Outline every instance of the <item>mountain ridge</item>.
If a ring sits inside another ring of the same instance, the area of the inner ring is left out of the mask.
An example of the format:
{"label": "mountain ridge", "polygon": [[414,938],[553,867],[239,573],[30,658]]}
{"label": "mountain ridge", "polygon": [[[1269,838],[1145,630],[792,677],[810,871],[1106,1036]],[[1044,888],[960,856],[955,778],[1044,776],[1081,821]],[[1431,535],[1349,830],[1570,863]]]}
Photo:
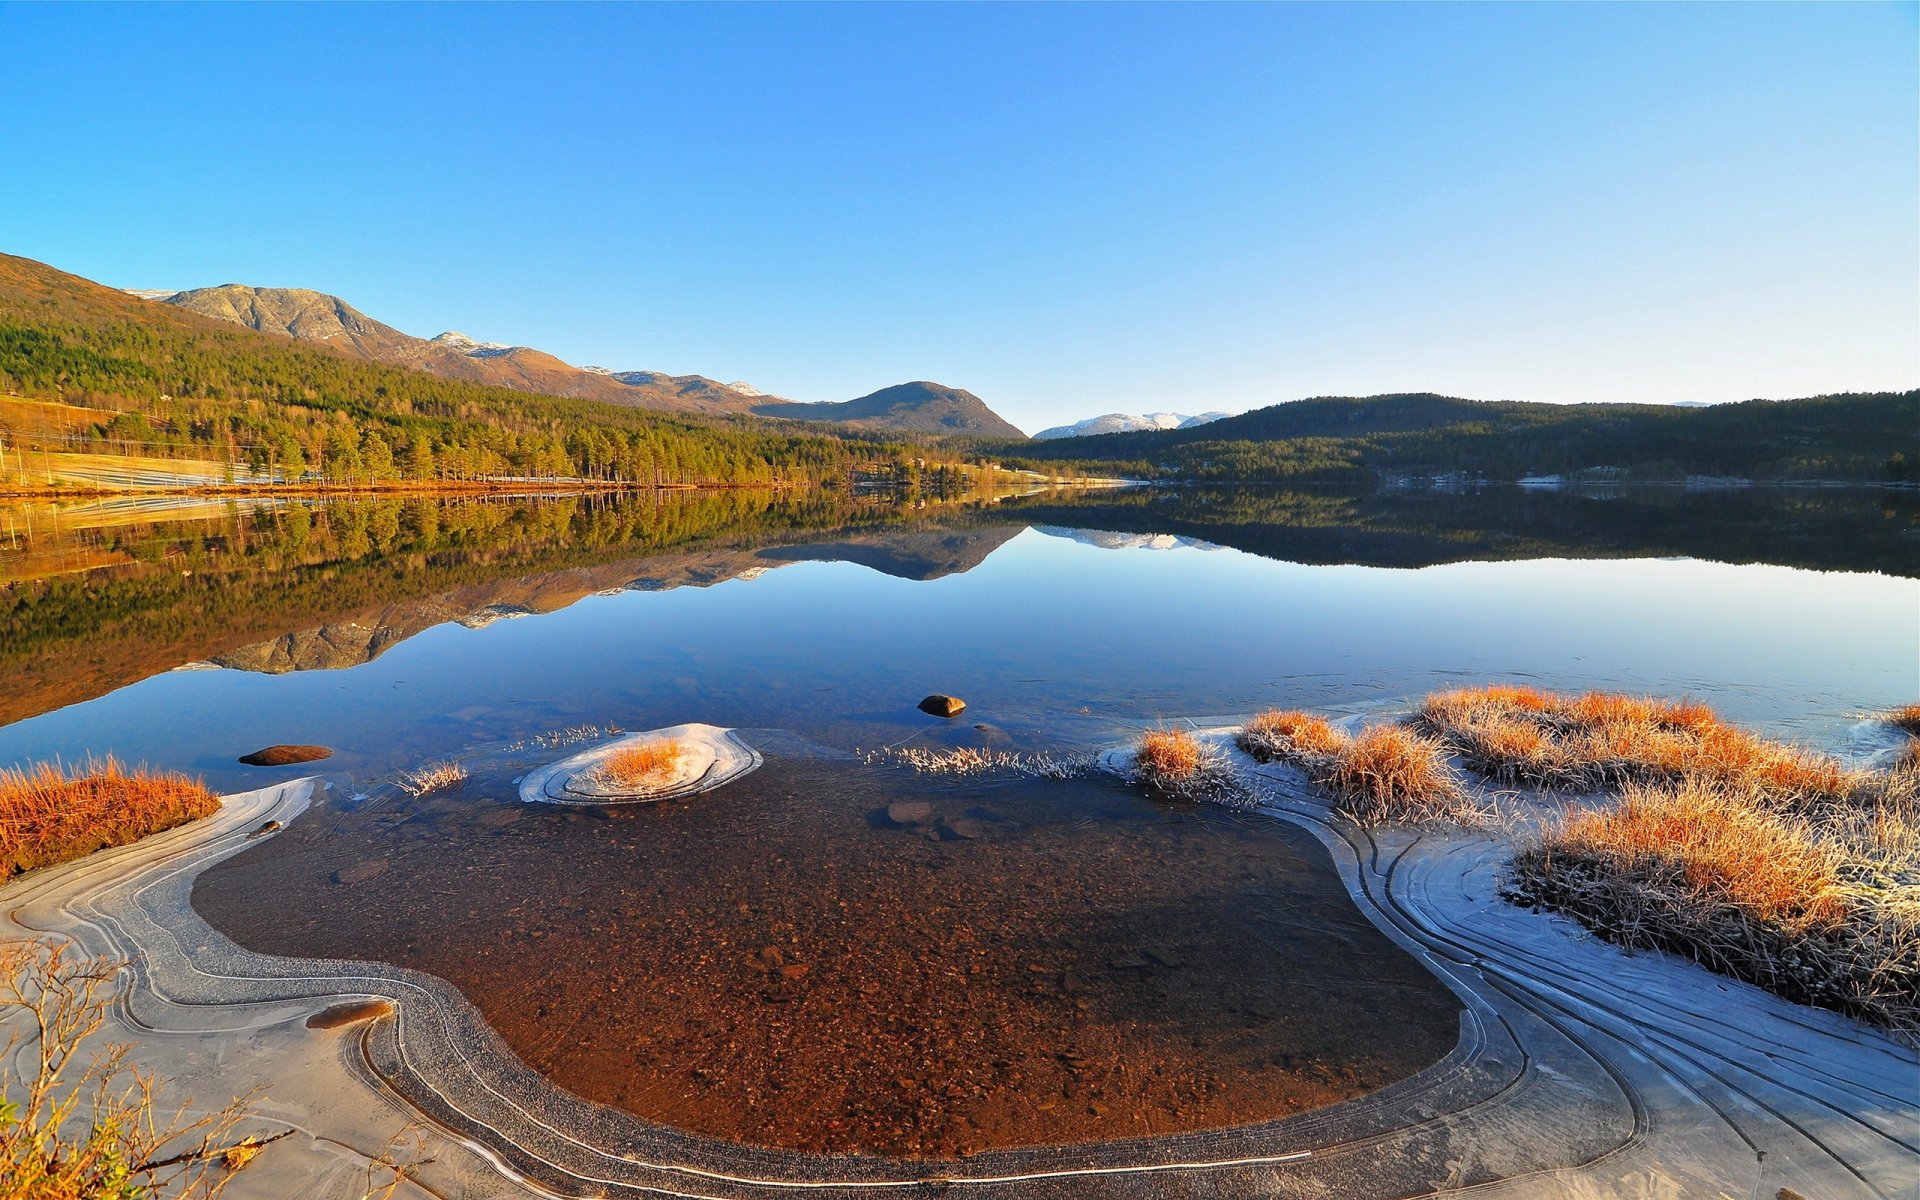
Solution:
{"label": "mountain ridge", "polygon": [[318,342],[363,359],[427,371],[447,377],[550,395],[583,398],[672,412],[714,414],[747,412],[759,398],[732,392],[721,383],[699,376],[671,376],[656,372],[603,372],[575,366],[533,347],[481,341],[450,330],[428,339],[410,335],[364,314],[340,297],[310,289],[225,284],[180,291],[159,298],[160,302],[262,332],[283,334],[299,341]]}
{"label": "mountain ridge", "polygon": [[410,335],[366,315],[338,296],[310,289],[224,284],[174,292],[126,289],[129,294],[255,330],[319,344],[362,359],[431,372],[446,377],[537,393],[696,415],[748,415],[894,432],[958,433],[1015,438],[1027,436],[970,392],[927,381],[900,384],[845,402],[799,403],[742,383],[727,384],[704,376],[574,365],[533,347],[484,341],[450,330],[426,339]]}
{"label": "mountain ridge", "polygon": [[757,404],[752,410],[756,415],[829,423],[853,427],[940,434],[962,433],[988,437],[1025,439],[1027,435],[993,411],[974,393],[921,379],[885,388],[850,401],[810,403],[786,402]]}

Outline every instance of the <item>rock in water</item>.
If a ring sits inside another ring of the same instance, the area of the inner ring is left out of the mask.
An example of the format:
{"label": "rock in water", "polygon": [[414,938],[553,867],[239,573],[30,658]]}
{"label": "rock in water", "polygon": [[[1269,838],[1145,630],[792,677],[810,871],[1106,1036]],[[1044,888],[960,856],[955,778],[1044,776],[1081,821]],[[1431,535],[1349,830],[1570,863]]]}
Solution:
{"label": "rock in water", "polygon": [[928,696],[919,703],[918,708],[925,713],[946,718],[952,718],[962,712],[966,706],[964,701],[956,697],[942,694],[934,694]]}
{"label": "rock in water", "polygon": [[897,801],[888,806],[886,811],[888,819],[897,825],[912,825],[927,822],[935,816],[935,809],[931,803],[923,801]]}
{"label": "rock in water", "polygon": [[277,767],[326,759],[333,754],[330,748],[317,745],[298,745],[276,744],[240,757],[237,761],[247,765]]}

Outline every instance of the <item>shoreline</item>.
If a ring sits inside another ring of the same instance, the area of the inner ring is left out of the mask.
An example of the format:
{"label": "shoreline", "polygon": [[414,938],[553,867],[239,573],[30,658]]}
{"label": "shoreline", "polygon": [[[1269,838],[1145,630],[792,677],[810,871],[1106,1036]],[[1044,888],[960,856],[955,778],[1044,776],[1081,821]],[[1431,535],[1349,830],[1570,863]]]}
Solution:
{"label": "shoreline", "polygon": [[[188,899],[198,871],[250,844],[264,819],[286,823],[307,806],[313,779],[228,796],[219,814],[127,846],[24,876],[0,890],[9,925],[134,959],[129,1013],[136,1060],[217,1104],[234,1078],[207,1063],[252,1043],[248,1078],[266,1086],[261,1124],[298,1126],[306,1136],[279,1143],[232,1183],[235,1200],[283,1194],[270,1180],[310,1179],[321,1164],[344,1184],[340,1145],[368,1148],[400,1116],[374,1097],[392,1087],[430,1131],[422,1195],[445,1195],[486,1179],[566,1194],[591,1181],[611,1195],[753,1196],[789,1194],[795,1184],[860,1195],[924,1182],[991,1196],[1144,1195],[1169,1171],[1222,1196],[1405,1193],[1417,1180],[1387,1178],[1379,1164],[1411,1165],[1437,1154],[1451,1162],[1447,1185],[1498,1195],[1532,1195],[1545,1170],[1571,1195],[1607,1195],[1660,1183],[1683,1195],[1741,1184],[1831,1197],[1894,1192],[1920,1163],[1909,1138],[1915,1051],[1842,1015],[1793,1004],[1665,953],[1622,951],[1564,918],[1526,911],[1498,895],[1510,834],[1431,827],[1361,829],[1335,816],[1291,766],[1254,763],[1214,729],[1234,772],[1260,793],[1259,811],[1306,828],[1327,847],[1354,900],[1373,923],[1436,974],[1467,1006],[1461,1045],[1437,1067],[1354,1101],[1253,1127],[1125,1143],[985,1153],[950,1164],[771,1154],[666,1130],[573,1100],[519,1065],[448,984],[384,965],[271,960],[240,950],[200,921]],[[303,1019],[343,1000],[384,999],[400,1013],[327,1030],[309,1030]],[[1839,1144],[1816,1132],[1839,1116],[1854,1130]],[[368,1065],[374,1078],[340,1070],[346,1053]]]}

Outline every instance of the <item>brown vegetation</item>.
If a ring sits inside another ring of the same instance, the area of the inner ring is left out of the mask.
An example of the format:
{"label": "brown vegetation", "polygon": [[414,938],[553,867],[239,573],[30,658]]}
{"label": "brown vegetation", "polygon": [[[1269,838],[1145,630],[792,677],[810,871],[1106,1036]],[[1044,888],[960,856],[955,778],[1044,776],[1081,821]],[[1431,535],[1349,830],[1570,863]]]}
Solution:
{"label": "brown vegetation", "polygon": [[1443,746],[1399,725],[1376,725],[1353,737],[1320,717],[1296,710],[1269,710],[1248,721],[1238,736],[1238,744],[1258,761],[1284,760],[1300,767],[1312,781],[1334,792],[1336,811],[1362,825],[1447,820],[1470,823],[1480,816],[1449,767]]}
{"label": "brown vegetation", "polygon": [[1379,725],[1368,728],[1339,749],[1323,772],[1314,774],[1337,797],[1335,810],[1364,826],[1392,823],[1449,820],[1466,822],[1478,816],[1448,764],[1444,747],[1399,725]]}
{"label": "brown vegetation", "polygon": [[0,770],[0,878],[84,856],[100,849],[121,845],[210,814],[218,808],[219,800],[199,782],[181,775],[124,768],[111,757],[88,764],[82,774],[70,776],[56,766],[42,765],[25,770]]}
{"label": "brown vegetation", "polygon": [[1681,952],[1719,971],[1753,982],[1797,1001],[1841,1009],[1912,1035],[1920,1030],[1920,831],[1911,787],[1891,780],[1862,793],[1864,802],[1813,810],[1793,807],[1762,787],[1735,788],[1695,778],[1677,783],[1625,785],[1618,803],[1602,809],[1572,809],[1515,859],[1517,896],[1564,911],[1614,941]]}
{"label": "brown vegetation", "polygon": [[1323,718],[1297,710],[1267,710],[1248,721],[1238,736],[1238,744],[1257,760],[1264,762],[1273,760],[1332,756],[1349,742],[1349,736]]}
{"label": "brown vegetation", "polygon": [[1176,729],[1149,730],[1141,738],[1136,748],[1135,769],[1142,781],[1167,794],[1184,797],[1192,796],[1207,772],[1210,762],[1204,747],[1190,732]]}
{"label": "brown vegetation", "polygon": [[1864,784],[1863,775],[1801,748],[1768,741],[1721,722],[1709,707],[1695,702],[1594,693],[1570,696],[1510,685],[1442,692],[1429,696],[1417,714],[1417,724],[1455,748],[1473,769],[1497,781],[1541,787],[1587,790],[1630,783],[1669,784],[1696,782],[1737,790],[1752,789],[1795,803],[1826,803],[1845,800]]}
{"label": "brown vegetation", "polygon": [[1885,714],[1882,719],[1886,722],[1912,735],[1920,736],[1920,702],[1901,706]]}
{"label": "brown vegetation", "polygon": [[680,760],[682,748],[678,740],[669,738],[635,744],[615,751],[596,767],[594,773],[597,779],[609,785],[641,791],[660,786],[670,779]]}

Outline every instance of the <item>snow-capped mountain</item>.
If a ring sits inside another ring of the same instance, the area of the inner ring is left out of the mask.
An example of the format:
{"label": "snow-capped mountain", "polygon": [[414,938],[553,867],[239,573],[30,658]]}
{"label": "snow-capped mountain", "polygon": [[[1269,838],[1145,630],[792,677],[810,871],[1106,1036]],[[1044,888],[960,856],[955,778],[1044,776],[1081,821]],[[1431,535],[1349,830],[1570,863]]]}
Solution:
{"label": "snow-capped mountain", "polygon": [[1071,424],[1047,429],[1033,435],[1035,439],[1052,439],[1127,432],[1189,428],[1233,415],[1222,411],[1212,411],[1194,416],[1172,413],[1127,414],[1112,413]]}
{"label": "snow-capped mountain", "polygon": [[481,342],[457,331],[446,331],[430,339],[435,344],[474,357],[487,357],[501,355],[515,349],[507,344],[492,342]]}

